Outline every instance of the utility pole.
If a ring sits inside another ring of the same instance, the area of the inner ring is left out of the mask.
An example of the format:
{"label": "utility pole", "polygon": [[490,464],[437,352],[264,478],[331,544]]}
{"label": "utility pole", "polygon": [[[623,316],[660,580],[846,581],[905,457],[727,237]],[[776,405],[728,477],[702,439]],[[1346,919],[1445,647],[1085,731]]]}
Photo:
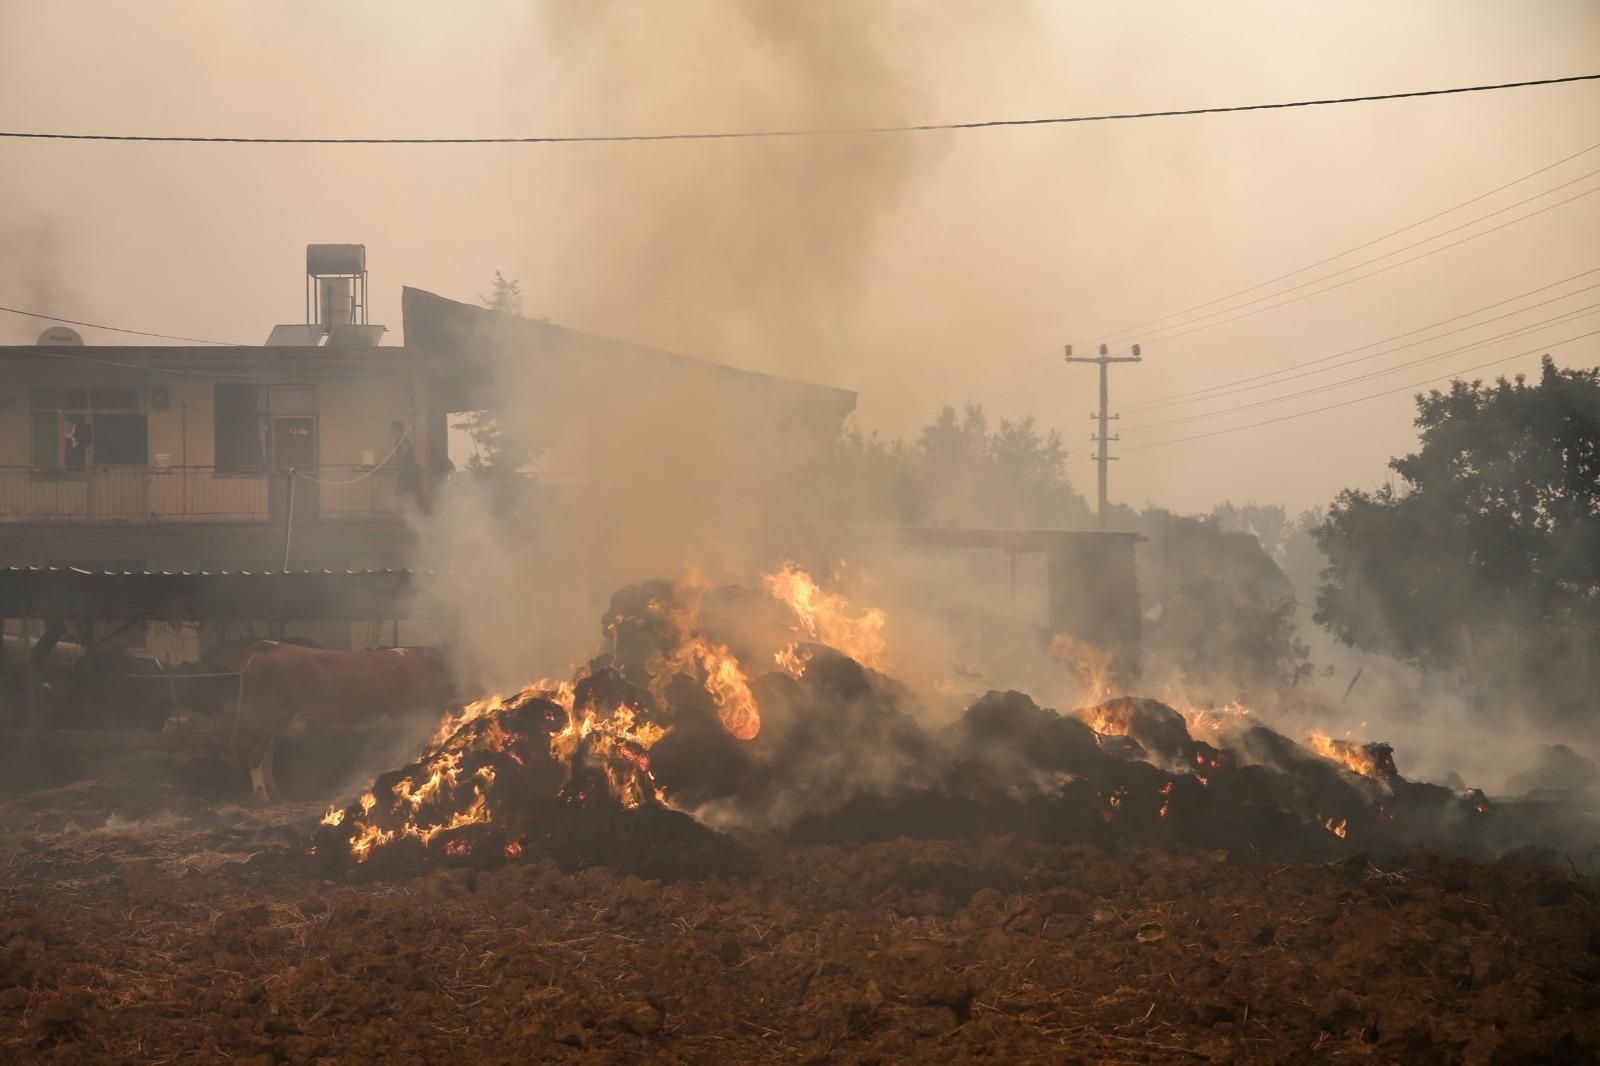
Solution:
{"label": "utility pole", "polygon": [[1090,418],[1098,418],[1099,434],[1090,438],[1097,443],[1098,487],[1097,514],[1098,528],[1104,531],[1107,527],[1107,486],[1108,464],[1114,457],[1108,455],[1108,443],[1121,437],[1108,437],[1108,421],[1120,417],[1108,414],[1108,366],[1112,363],[1132,363],[1141,361],[1140,346],[1134,343],[1131,348],[1131,356],[1109,356],[1107,345],[1101,343],[1097,357],[1074,357],[1071,344],[1065,347],[1065,362],[1070,363],[1090,363],[1098,365],[1099,377],[1099,406],[1098,415],[1091,413]]}

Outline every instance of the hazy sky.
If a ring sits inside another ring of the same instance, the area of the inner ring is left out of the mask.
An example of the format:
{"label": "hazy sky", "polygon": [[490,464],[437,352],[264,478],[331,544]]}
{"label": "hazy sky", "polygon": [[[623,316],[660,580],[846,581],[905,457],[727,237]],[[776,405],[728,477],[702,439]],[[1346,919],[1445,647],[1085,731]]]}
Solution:
{"label": "hazy sky", "polygon": [[[0,303],[143,329],[251,343],[302,316],[303,248],[308,241],[365,242],[374,285],[373,320],[398,326],[401,284],[473,300],[497,269],[522,281],[529,315],[697,355],[857,389],[864,428],[911,433],[943,404],[982,398],[993,413],[1063,426],[1079,486],[1093,490],[1087,415],[1096,398],[1090,372],[1058,367],[1061,345],[1145,339],[1146,363],[1113,371],[1124,447],[1239,425],[1400,386],[1600,328],[1594,314],[1312,396],[1173,426],[1154,421],[1253,402],[1427,356],[1599,303],[1596,273],[1480,315],[1527,312],[1321,375],[1182,408],[1133,410],[1137,404],[1377,342],[1600,266],[1600,195],[1588,196],[1386,273],[1188,336],[1122,330],[1291,271],[1440,211],[1600,142],[1600,82],[1447,98],[1197,118],[818,140],[549,146],[305,147],[0,141]],[[0,129],[319,136],[563,134],[809,127],[1133,111],[1398,91],[1600,72],[1600,3],[1095,3],[929,0],[919,3],[546,2],[145,3],[0,0]],[[1115,497],[1197,511],[1225,498],[1319,506],[1343,486],[1381,483],[1385,458],[1410,446],[1410,401],[1404,393],[1258,429],[1126,453],[1112,474]],[[1281,283],[1293,286],[1568,184],[1397,260],[1600,186],[1599,149],[1393,239]],[[1565,365],[1600,365],[1600,336],[1552,349]],[[43,324],[0,314],[0,342],[30,342]]]}

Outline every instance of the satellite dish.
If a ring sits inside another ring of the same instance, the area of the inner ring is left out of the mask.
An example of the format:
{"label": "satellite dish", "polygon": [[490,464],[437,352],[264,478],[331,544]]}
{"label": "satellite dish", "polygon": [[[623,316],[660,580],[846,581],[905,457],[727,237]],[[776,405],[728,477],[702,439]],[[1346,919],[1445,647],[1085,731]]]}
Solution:
{"label": "satellite dish", "polygon": [[72,329],[64,326],[54,326],[41,333],[36,343],[40,346],[82,346],[84,342],[79,333]]}

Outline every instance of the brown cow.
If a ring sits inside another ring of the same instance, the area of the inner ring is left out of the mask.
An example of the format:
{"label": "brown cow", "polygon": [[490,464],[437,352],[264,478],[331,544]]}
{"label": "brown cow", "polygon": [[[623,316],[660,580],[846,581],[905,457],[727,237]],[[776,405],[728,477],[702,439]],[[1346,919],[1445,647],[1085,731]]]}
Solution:
{"label": "brown cow", "polygon": [[250,647],[241,661],[238,711],[235,728],[235,747],[246,757],[254,793],[263,800],[279,799],[272,760],[279,738],[298,735],[310,728],[322,734],[353,733],[372,728],[387,717],[423,710],[443,710],[455,697],[451,673],[442,655],[432,648],[404,648],[360,651],[317,649],[263,640]]}

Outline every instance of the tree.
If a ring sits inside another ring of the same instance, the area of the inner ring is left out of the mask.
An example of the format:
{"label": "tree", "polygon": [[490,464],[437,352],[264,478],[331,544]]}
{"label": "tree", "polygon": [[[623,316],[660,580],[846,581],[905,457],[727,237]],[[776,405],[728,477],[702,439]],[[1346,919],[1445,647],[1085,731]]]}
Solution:
{"label": "tree", "polygon": [[523,301],[519,280],[507,280],[497,269],[494,273],[491,296],[480,296],[480,302],[489,309],[517,316],[523,316]]}
{"label": "tree", "polygon": [[1078,528],[1087,524],[1088,508],[1065,474],[1066,450],[1056,431],[1040,434],[1031,418],[1015,422],[1004,420],[992,429],[982,406],[968,406],[960,412],[945,406],[912,442],[864,437],[855,429],[846,432],[836,446],[832,483],[838,511],[855,520],[912,524],[963,525],[996,528]]}
{"label": "tree", "polygon": [[1509,692],[1534,695],[1550,709],[1591,705],[1600,691],[1600,444],[1600,370],[1558,370],[1546,355],[1537,384],[1502,378],[1492,385],[1455,380],[1450,389],[1416,397],[1421,450],[1389,463],[1403,482],[1371,493],[1347,489],[1333,504],[1314,534],[1328,560],[1315,619],[1352,646],[1393,654],[1427,670],[1463,670],[1482,700],[1502,699]]}
{"label": "tree", "polygon": [[[503,431],[490,411],[474,411],[466,413],[462,420],[453,424],[453,428],[466,431],[474,443],[474,453],[467,462],[467,469],[477,475],[513,473],[523,464],[520,458],[514,459],[508,455]],[[520,317],[523,313],[523,299],[518,280],[505,278],[500,271],[495,270],[491,296],[480,296],[480,303],[491,310]]]}

